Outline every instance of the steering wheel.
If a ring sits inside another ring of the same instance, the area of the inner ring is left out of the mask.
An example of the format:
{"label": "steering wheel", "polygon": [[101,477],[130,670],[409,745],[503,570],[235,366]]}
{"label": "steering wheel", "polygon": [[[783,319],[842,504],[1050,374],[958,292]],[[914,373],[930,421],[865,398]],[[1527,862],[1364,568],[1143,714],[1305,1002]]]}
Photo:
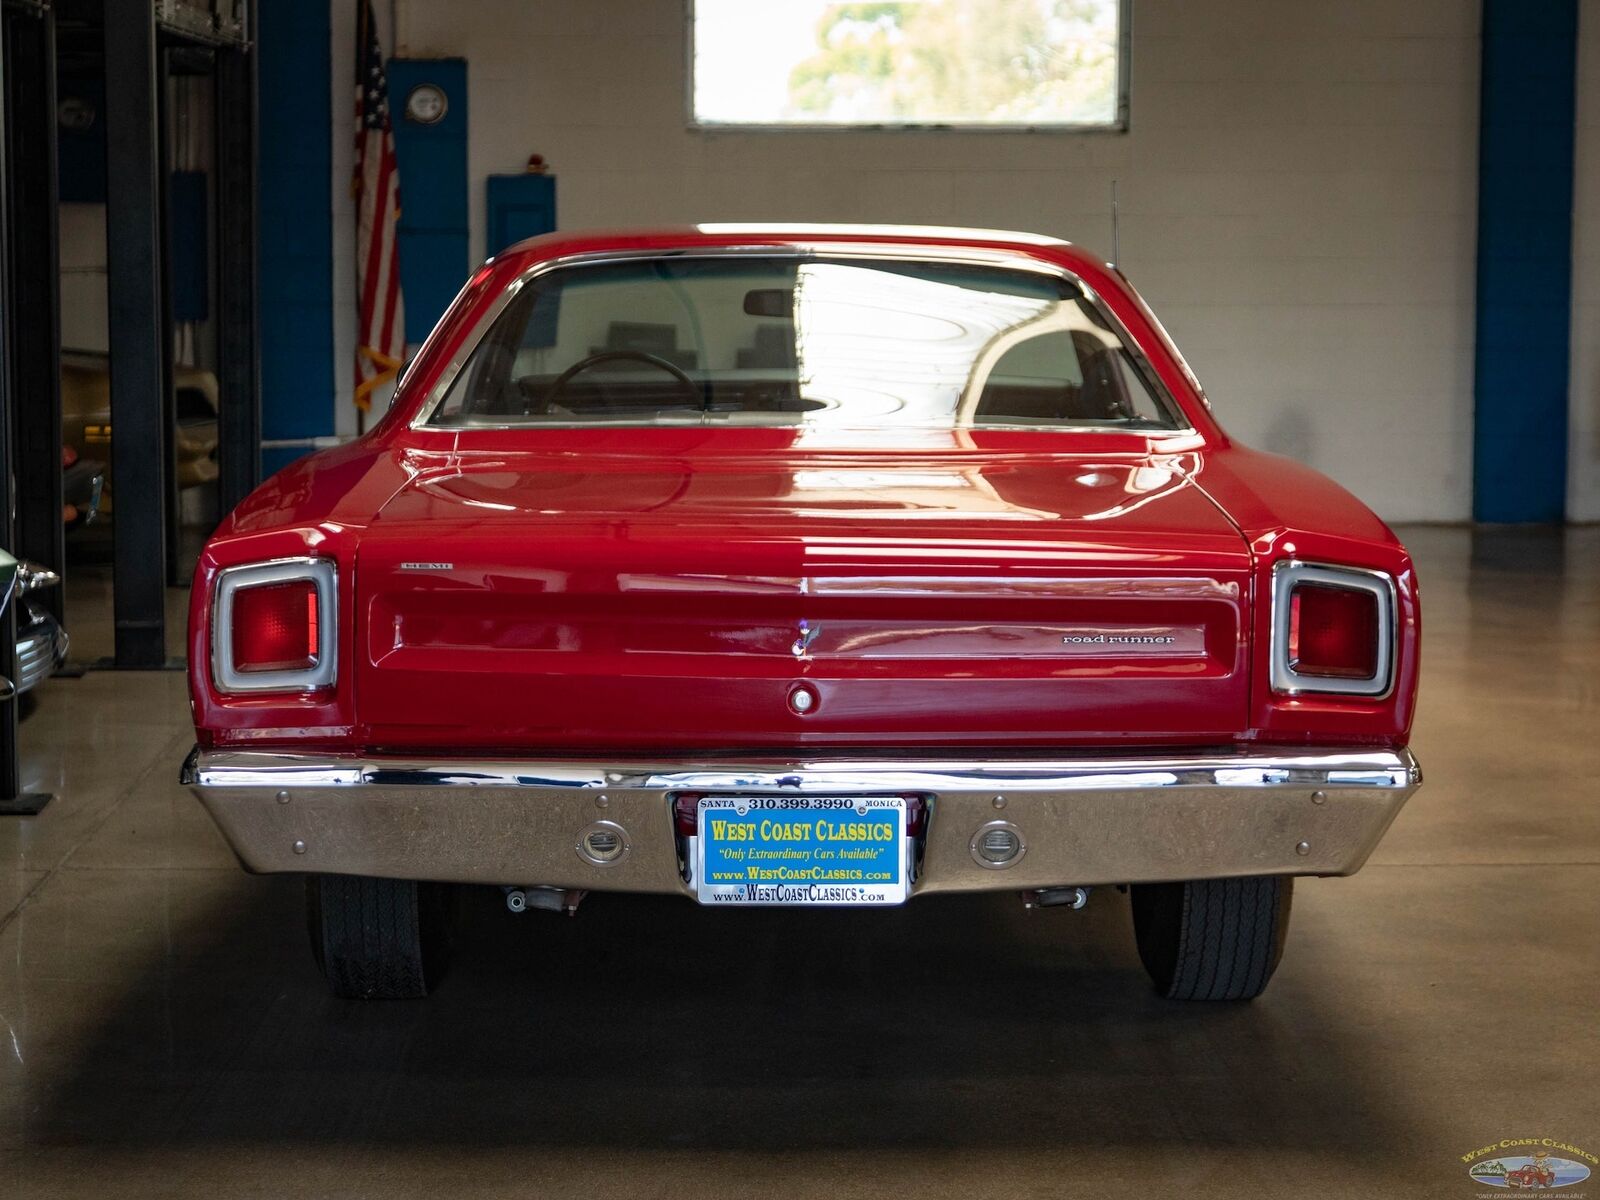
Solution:
{"label": "steering wheel", "polygon": [[596,352],[578,361],[562,372],[547,389],[542,400],[543,411],[549,412],[558,397],[574,377],[594,366],[611,361],[633,361],[655,367],[673,376],[697,408],[702,404],[704,397],[700,386],[681,368],[664,358],[639,350],[619,349]]}

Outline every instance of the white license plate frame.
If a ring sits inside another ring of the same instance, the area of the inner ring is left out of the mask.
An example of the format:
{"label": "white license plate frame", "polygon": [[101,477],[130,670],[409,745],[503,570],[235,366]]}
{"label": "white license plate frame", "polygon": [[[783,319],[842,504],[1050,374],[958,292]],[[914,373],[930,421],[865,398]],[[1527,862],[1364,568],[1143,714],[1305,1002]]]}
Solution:
{"label": "white license plate frame", "polygon": [[710,795],[698,798],[693,863],[695,896],[700,903],[713,906],[884,907],[902,904],[911,893],[911,858],[908,831],[909,804],[905,797]]}

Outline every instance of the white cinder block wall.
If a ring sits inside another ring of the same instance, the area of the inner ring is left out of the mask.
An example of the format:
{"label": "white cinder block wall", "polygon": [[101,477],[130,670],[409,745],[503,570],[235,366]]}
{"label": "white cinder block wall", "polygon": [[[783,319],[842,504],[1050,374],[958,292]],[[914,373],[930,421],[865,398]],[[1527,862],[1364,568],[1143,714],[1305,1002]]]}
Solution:
{"label": "white cinder block wall", "polygon": [[1600,521],[1600,144],[1600,0],[1580,0],[1579,25],[1573,248],[1573,314],[1571,357],[1568,516],[1572,521]]}
{"label": "white cinder block wall", "polygon": [[[472,4],[398,0],[398,51],[409,56],[463,56],[469,60],[474,254],[482,252],[483,176],[519,170],[531,151],[545,154],[559,178],[560,223],[566,228],[716,220],[919,222],[1016,228],[1067,237],[1110,253],[1109,185],[1120,180],[1122,263],[1192,360],[1230,431],[1250,443],[1294,455],[1333,475],[1391,520],[1459,520],[1470,516],[1479,5],[1471,0],[1349,0],[1335,5],[1256,0],[1136,0],[1129,134],[836,133],[711,134],[687,130],[683,0],[473,0]],[[337,85],[335,152],[348,156],[347,89]],[[334,64],[350,61],[349,31],[340,31]],[[335,161],[337,200],[349,174]],[[350,357],[346,323],[339,360]]]}

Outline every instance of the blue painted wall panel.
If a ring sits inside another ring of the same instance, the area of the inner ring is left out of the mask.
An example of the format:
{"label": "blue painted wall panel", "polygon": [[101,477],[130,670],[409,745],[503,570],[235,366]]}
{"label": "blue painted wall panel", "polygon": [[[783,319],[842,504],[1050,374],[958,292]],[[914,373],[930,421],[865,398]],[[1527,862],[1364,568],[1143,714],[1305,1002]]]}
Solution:
{"label": "blue painted wall panel", "polygon": [[[329,0],[275,0],[259,7],[259,277],[262,426],[264,439],[305,438],[333,432],[334,374],[331,183],[331,21]],[[263,473],[274,471],[305,451],[263,452]]]}
{"label": "blue painted wall panel", "polygon": [[1479,220],[1475,367],[1474,514],[1477,520],[1496,522],[1554,522],[1564,518],[1567,462],[1573,158],[1577,0],[1484,0],[1479,178]]}
{"label": "blue painted wall panel", "polygon": [[[401,218],[399,226],[399,251],[408,343],[415,345],[423,341],[470,275],[468,201],[468,121],[467,64],[462,58],[425,60],[391,59],[388,76],[401,181]],[[448,100],[443,118],[430,126],[405,117],[406,101],[413,89],[426,83],[441,88]]]}

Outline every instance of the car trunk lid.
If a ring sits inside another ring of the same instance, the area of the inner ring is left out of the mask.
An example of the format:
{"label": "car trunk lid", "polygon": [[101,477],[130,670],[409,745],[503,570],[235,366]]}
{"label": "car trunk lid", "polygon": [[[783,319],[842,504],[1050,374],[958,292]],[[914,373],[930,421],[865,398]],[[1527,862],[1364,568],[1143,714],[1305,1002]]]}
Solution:
{"label": "car trunk lid", "polygon": [[419,748],[651,751],[870,746],[1033,745],[1226,740],[1246,724],[1248,551],[1236,530],[1192,483],[1195,455],[967,452],[701,454],[692,458],[538,453],[455,455],[415,474],[362,539],[357,568],[358,716],[374,746]]}

